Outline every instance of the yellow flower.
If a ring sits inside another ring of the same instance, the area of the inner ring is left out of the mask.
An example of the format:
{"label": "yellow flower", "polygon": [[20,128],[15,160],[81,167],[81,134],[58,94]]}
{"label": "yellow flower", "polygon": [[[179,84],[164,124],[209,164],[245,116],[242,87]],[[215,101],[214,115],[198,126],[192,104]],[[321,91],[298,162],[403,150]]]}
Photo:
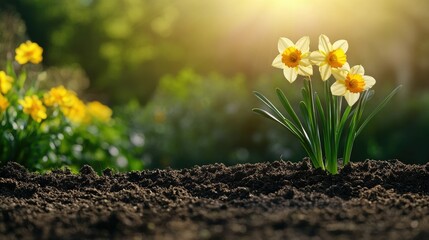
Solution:
{"label": "yellow flower", "polygon": [[40,123],[42,119],[46,119],[47,117],[45,105],[44,107],[41,100],[40,101],[37,95],[33,95],[31,96],[27,96],[23,99],[18,100],[19,104],[23,107],[24,114],[25,113],[31,116],[35,121]]}
{"label": "yellow flower", "polygon": [[0,71],[0,93],[3,94],[7,94],[12,87],[13,78],[7,75],[6,74],[4,71]]}
{"label": "yellow flower", "polygon": [[71,106],[71,105],[73,101],[73,97],[74,93],[68,90],[63,86],[62,85],[57,87],[51,88],[49,92],[44,94],[44,103],[48,106],[57,106],[64,107]]}
{"label": "yellow flower", "polygon": [[313,74],[313,69],[310,63],[309,58],[309,48],[310,40],[308,36],[300,38],[295,45],[290,39],[286,38],[280,38],[278,44],[278,48],[279,54],[273,61],[271,66],[282,69],[285,77],[291,83],[295,81],[298,75],[309,76]]}
{"label": "yellow flower", "polygon": [[319,50],[311,53],[310,57],[310,61],[314,64],[319,66],[319,70],[323,81],[327,80],[332,74],[332,69],[336,69],[340,68],[347,62],[347,58],[346,53],[348,49],[348,42],[345,40],[339,40],[331,44],[329,38],[325,35],[321,34],[319,38]]}
{"label": "yellow flower", "polygon": [[7,98],[6,98],[2,95],[0,93],[0,113],[4,112],[7,108],[9,106],[9,102]]}
{"label": "yellow flower", "polygon": [[87,120],[87,116],[86,107],[84,103],[73,93],[71,93],[70,96],[71,98],[70,105],[66,106],[62,106],[61,109],[64,115],[73,122],[75,123],[79,123],[86,122]]}
{"label": "yellow flower", "polygon": [[97,101],[93,101],[88,103],[87,106],[88,113],[94,118],[99,120],[103,122],[107,122],[111,119],[112,111],[109,107]]}
{"label": "yellow flower", "polygon": [[357,65],[351,68],[347,62],[341,69],[337,69],[332,72],[334,77],[336,78],[336,82],[331,86],[331,91],[333,95],[340,96],[344,96],[349,106],[351,106],[356,103],[360,96],[360,93],[372,87],[376,82],[374,78],[370,76],[364,75],[364,69],[362,65]]}
{"label": "yellow flower", "polygon": [[19,47],[15,50],[16,54],[15,59],[18,63],[22,65],[28,63],[26,62],[30,62],[34,64],[37,64],[41,62],[43,58],[42,56],[43,50],[37,43],[34,43],[30,41],[26,41],[25,43],[21,43]]}

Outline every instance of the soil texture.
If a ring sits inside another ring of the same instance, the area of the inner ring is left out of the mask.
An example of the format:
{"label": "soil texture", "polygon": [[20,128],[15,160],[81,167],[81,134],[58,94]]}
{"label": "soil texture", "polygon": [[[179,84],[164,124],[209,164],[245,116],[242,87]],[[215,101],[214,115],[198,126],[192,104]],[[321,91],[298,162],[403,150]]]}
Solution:
{"label": "soil texture", "polygon": [[98,176],[90,166],[84,166],[77,175],[67,170],[56,170],[45,174],[31,173],[17,163],[9,163],[0,168],[0,239],[219,239],[420,239],[429,239],[429,163],[424,165],[408,165],[396,160],[388,161],[368,160],[346,166],[338,175],[329,175],[320,170],[313,170],[308,160],[297,163],[281,161],[253,164],[241,164],[229,167],[222,164],[209,165],[179,170],[149,170],[125,173],[115,173],[108,169]]}

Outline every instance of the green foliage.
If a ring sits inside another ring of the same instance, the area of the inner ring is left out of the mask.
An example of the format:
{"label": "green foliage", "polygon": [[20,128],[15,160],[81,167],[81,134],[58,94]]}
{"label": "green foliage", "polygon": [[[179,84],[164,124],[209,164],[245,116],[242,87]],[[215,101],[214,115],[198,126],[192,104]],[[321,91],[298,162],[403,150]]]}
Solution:
{"label": "green foliage", "polygon": [[85,164],[91,165],[98,173],[107,168],[112,168],[120,171],[139,170],[143,169],[143,162],[137,158],[138,154],[134,146],[129,140],[129,135],[127,135],[127,129],[124,123],[119,119],[115,118],[107,123],[103,123],[99,122],[94,124],[71,127],[67,128],[63,135],[57,154],[51,156],[51,162],[56,163],[55,165],[49,166],[49,168],[58,167],[62,164],[68,166],[73,169],[78,169]]}
{"label": "green foliage", "polygon": [[7,62],[5,71],[0,71],[0,164],[2,165],[10,161],[18,162],[31,170],[44,171],[55,168],[66,166],[76,170],[86,164],[92,165],[98,172],[108,167],[120,170],[134,170],[143,168],[142,161],[134,157],[136,153],[133,149],[133,145],[129,143],[126,126],[119,119],[111,119],[111,109],[96,101],[85,104],[77,97],[75,93],[62,87],[53,88],[48,92],[38,88],[39,73],[26,70],[33,68],[27,63]]}
{"label": "green foliage", "polygon": [[148,167],[163,167],[170,166],[176,168],[219,162],[223,162],[227,164],[265,160],[278,159],[279,152],[274,158],[268,147],[269,137],[259,135],[261,125],[249,109],[253,101],[248,93],[243,77],[225,78],[215,74],[205,77],[201,76],[190,70],[183,70],[176,76],[167,76],[163,78],[150,103],[142,110],[137,103],[128,105],[122,112],[118,112],[123,118],[130,119],[134,135],[144,139],[145,159]]}

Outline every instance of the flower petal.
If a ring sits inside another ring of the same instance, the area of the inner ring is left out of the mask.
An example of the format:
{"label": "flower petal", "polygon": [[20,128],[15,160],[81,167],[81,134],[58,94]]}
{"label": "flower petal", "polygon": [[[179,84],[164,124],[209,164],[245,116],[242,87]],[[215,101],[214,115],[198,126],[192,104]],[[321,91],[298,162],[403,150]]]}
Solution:
{"label": "flower petal", "polygon": [[301,51],[302,53],[306,53],[310,51],[309,50],[310,38],[307,36],[305,36],[301,38],[296,42],[296,45],[297,49]]}
{"label": "flower petal", "polygon": [[376,82],[376,81],[373,77],[365,75],[364,74],[363,78],[365,82],[365,90],[366,90],[373,87],[373,86]]}
{"label": "flower petal", "polygon": [[331,91],[333,95],[339,96],[343,96],[347,91],[347,89],[343,81],[339,80],[341,81],[336,81],[331,87]]}
{"label": "flower petal", "polygon": [[279,39],[278,44],[278,49],[279,53],[283,53],[283,51],[287,48],[291,46],[294,46],[294,44],[290,39],[282,37],[282,38]]}
{"label": "flower petal", "polygon": [[355,104],[358,100],[360,96],[360,93],[353,93],[349,91],[345,91],[347,92],[344,95],[344,96],[349,106],[351,106]]}
{"label": "flower petal", "polygon": [[348,71],[340,69],[332,69],[332,74],[336,80],[345,80],[347,76],[348,72]]}
{"label": "flower petal", "polygon": [[310,59],[308,57],[306,58],[301,59],[300,63],[299,64],[303,66],[306,66],[311,65]]}
{"label": "flower petal", "polygon": [[319,67],[319,71],[321,75],[322,80],[325,81],[331,76],[331,67],[327,64],[324,65]]}
{"label": "flower petal", "polygon": [[274,67],[283,69],[285,66],[285,65],[282,61],[282,56],[280,53],[279,56],[278,54],[274,60],[273,59],[272,66]]}
{"label": "flower petal", "polygon": [[335,42],[334,41],[333,48],[333,49],[337,49],[340,48],[345,52],[347,52],[348,48],[348,42],[345,40],[339,40]]}
{"label": "flower petal", "polygon": [[350,72],[351,68],[350,70],[350,66],[348,62],[347,62],[339,69],[342,70],[346,70],[344,71]]}
{"label": "flower petal", "polygon": [[304,65],[299,65],[298,68],[298,74],[305,76],[311,76],[313,73],[313,69],[312,65],[302,66]]}
{"label": "flower petal", "polygon": [[357,66],[353,66],[350,70],[350,73],[353,74],[358,74],[363,75],[364,73],[364,69],[362,65],[355,65]]}
{"label": "flower petal", "polygon": [[285,67],[287,68],[284,68],[283,72],[286,79],[291,83],[295,81],[297,77],[298,73],[297,69],[295,68]]}
{"label": "flower petal", "polygon": [[325,35],[323,34],[319,36],[319,50],[325,53],[327,53],[333,50],[332,45],[330,42],[329,38]]}
{"label": "flower petal", "polygon": [[321,66],[320,65],[326,62],[326,56],[322,53],[319,51],[314,51],[310,54],[309,58],[311,63],[317,65]]}

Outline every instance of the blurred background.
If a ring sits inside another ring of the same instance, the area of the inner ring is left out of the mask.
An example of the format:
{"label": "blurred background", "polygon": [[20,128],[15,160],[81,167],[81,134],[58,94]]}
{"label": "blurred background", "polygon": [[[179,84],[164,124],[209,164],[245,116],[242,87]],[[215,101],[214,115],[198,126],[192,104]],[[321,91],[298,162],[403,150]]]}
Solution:
{"label": "blurred background", "polygon": [[[355,144],[351,160],[380,159],[384,160],[396,158],[408,163],[423,163],[429,161],[429,78],[429,1],[373,0],[269,0],[218,0],[214,1],[186,0],[175,1],[167,0],[1,0],[0,5],[0,55],[11,57],[14,50],[21,42],[30,39],[44,48],[43,74],[40,80],[47,87],[63,84],[77,92],[87,101],[97,99],[113,108],[115,117],[123,122],[126,145],[145,168],[173,167],[178,168],[217,162],[229,164],[280,160],[300,161],[306,155],[296,140],[282,128],[252,112],[251,108],[261,106],[251,91],[256,90],[275,100],[275,87],[281,87],[294,102],[299,102],[302,83],[298,81],[291,85],[284,78],[281,71],[270,66],[277,53],[278,37],[287,37],[294,41],[305,35],[311,36],[311,49],[316,50],[319,34],[326,34],[331,40],[346,39],[349,43],[348,60],[351,65],[363,64],[367,74],[373,76],[377,81],[373,106],[367,107],[367,113],[397,85],[404,85],[398,96],[369,124]],[[5,57],[0,57],[0,67],[4,69]],[[128,162],[122,158],[120,164],[127,166]]]}

